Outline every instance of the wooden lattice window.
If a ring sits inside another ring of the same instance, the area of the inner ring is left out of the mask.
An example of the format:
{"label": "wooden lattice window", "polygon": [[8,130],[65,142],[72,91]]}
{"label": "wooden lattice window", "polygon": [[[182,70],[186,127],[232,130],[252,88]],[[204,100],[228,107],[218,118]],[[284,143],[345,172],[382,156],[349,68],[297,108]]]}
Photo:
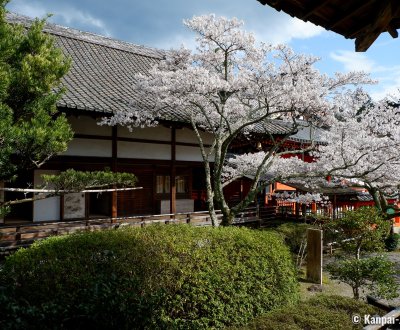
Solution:
{"label": "wooden lattice window", "polygon": [[[170,192],[170,176],[168,175],[157,175],[156,178],[156,193],[159,194],[169,194]],[[188,176],[176,176],[175,180],[176,190],[177,193],[187,193],[188,191],[188,180],[189,182]]]}

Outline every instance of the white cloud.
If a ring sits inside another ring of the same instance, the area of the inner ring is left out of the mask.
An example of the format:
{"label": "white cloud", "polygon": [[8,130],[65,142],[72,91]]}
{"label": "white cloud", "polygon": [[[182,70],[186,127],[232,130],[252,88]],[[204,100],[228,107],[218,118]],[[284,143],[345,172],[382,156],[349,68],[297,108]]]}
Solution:
{"label": "white cloud", "polygon": [[381,65],[369,58],[366,53],[357,53],[353,51],[338,50],[330,53],[330,57],[334,60],[342,64],[346,71],[363,71],[369,73],[373,79],[378,81],[377,85],[366,87],[373,99],[378,100],[383,98],[389,95],[398,94],[400,86],[400,65]]}
{"label": "white cloud", "polygon": [[95,28],[101,34],[107,36],[111,36],[111,33],[104,23],[101,19],[96,18],[89,14],[81,11],[74,8],[68,8],[63,9],[60,13],[58,13],[53,16],[60,16],[67,26],[75,25],[73,23],[78,23],[85,26],[90,26]]}
{"label": "white cloud", "polygon": [[44,8],[44,7],[31,4],[27,4],[16,1],[14,1],[8,5],[7,8],[9,11],[24,15],[31,17],[37,17],[42,18],[46,16],[49,12],[49,11]]}
{"label": "white cloud", "polygon": [[[283,13],[278,13],[271,9],[261,7],[262,11],[257,13],[248,9],[243,11],[241,15],[237,15],[237,9],[225,12],[222,10],[215,12],[216,16],[223,16],[229,18],[236,17],[244,21],[244,30],[253,33],[258,43],[262,42],[274,44],[288,43],[294,39],[306,39],[315,37],[325,32],[324,29],[311,23],[297,19]],[[155,45],[161,48],[168,49],[172,47],[176,48],[183,44],[188,48],[193,50],[197,47],[194,38],[194,34],[187,29],[183,28],[179,20],[178,28],[173,27],[168,34],[160,34],[160,38],[156,39]],[[195,15],[204,14],[208,14],[208,12],[196,12]]]}
{"label": "white cloud", "polygon": [[309,22],[305,22],[296,18],[292,18],[289,22],[291,23],[286,26],[286,38],[295,39],[306,39],[314,37],[319,35],[325,31],[322,27],[318,26],[315,25]]}
{"label": "white cloud", "polygon": [[343,64],[345,71],[361,71],[370,72],[374,71],[375,63],[371,60],[363,53],[357,53],[353,51],[342,50],[338,50],[338,51],[330,53],[330,57],[334,60]]}
{"label": "white cloud", "polygon": [[81,26],[90,30],[95,30],[93,31],[107,36],[111,36],[111,33],[102,20],[91,15],[83,11],[77,9],[69,5],[65,6],[58,6],[54,9],[48,8],[36,2],[25,3],[22,1],[15,0],[7,6],[8,10],[13,12],[31,17],[38,17],[43,18],[49,13],[55,15],[49,20],[53,22],[55,18],[68,26],[79,24]]}
{"label": "white cloud", "polygon": [[400,69],[398,68],[393,70],[392,74],[389,75],[384,77],[378,78],[380,82],[375,88],[371,89],[370,93],[371,97],[375,100],[378,100],[391,95],[399,95],[400,87]]}
{"label": "white cloud", "polygon": [[247,26],[254,32],[257,40],[261,40],[265,42],[274,44],[283,43],[288,43],[294,39],[305,39],[312,38],[321,34],[325,31],[322,27],[317,26],[309,22],[305,22],[296,18],[293,18],[289,16],[271,16],[271,20],[260,26],[252,26],[251,21],[249,19]]}
{"label": "white cloud", "polygon": [[173,49],[177,49],[181,47],[182,46],[191,50],[194,51],[196,50],[197,44],[194,38],[190,35],[181,33],[178,33],[162,39],[157,42],[157,48],[163,49],[166,50]]}

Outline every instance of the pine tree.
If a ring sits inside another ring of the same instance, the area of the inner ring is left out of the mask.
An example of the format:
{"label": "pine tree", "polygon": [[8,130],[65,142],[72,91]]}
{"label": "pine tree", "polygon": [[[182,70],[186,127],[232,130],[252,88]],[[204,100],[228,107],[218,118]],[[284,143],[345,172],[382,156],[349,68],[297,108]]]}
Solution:
{"label": "pine tree", "polygon": [[64,115],[57,110],[56,103],[64,91],[60,86],[61,79],[67,73],[70,66],[70,61],[55,44],[51,36],[42,32],[46,20],[36,19],[31,26],[27,27],[7,22],[5,5],[9,2],[5,0],[0,0],[0,180],[5,181],[9,180],[16,176],[19,171],[39,167],[51,157],[66,150],[68,142],[72,139],[73,133]]}

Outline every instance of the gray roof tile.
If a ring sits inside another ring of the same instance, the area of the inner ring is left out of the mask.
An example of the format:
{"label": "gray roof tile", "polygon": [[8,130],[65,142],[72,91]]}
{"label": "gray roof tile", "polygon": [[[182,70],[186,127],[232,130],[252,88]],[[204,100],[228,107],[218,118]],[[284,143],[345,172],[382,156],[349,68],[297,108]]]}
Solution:
{"label": "gray roof tile", "polygon": [[[135,73],[146,72],[164,56],[164,51],[137,45],[94,34],[47,23],[44,31],[54,36],[56,43],[72,61],[72,66],[69,72],[63,79],[63,83],[67,91],[58,102],[58,106],[63,107],[105,113],[111,113],[118,108],[127,109],[131,100],[140,97],[132,87],[135,82],[133,77]],[[10,13],[6,16],[9,21],[29,26],[32,22],[31,18]]]}

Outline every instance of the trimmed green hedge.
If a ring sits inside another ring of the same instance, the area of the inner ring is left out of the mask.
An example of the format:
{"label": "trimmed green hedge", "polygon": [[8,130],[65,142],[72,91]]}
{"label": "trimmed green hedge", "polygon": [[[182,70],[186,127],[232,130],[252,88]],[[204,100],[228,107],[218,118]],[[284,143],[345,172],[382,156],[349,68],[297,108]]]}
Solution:
{"label": "trimmed green hedge", "polygon": [[249,320],[274,308],[296,302],[298,298],[298,285],[289,252],[277,234],[240,228],[198,228],[186,225],[163,225],[140,228],[129,228],[77,234],[51,238],[35,244],[29,248],[20,250],[7,259],[0,273],[0,286],[4,288],[0,297],[2,309],[0,325],[1,329],[24,328],[83,328],[176,329],[198,329],[221,328],[225,326],[246,324]]}
{"label": "trimmed green hedge", "polygon": [[367,314],[374,315],[379,314],[381,315],[386,313],[361,301],[358,301],[351,298],[341,296],[320,294],[304,302],[301,302],[297,305],[280,308],[255,319],[246,326],[241,328],[243,330],[277,330],[281,329],[290,330],[346,330],[363,329],[363,324],[356,325],[352,323],[352,318],[353,314],[362,316]]}

